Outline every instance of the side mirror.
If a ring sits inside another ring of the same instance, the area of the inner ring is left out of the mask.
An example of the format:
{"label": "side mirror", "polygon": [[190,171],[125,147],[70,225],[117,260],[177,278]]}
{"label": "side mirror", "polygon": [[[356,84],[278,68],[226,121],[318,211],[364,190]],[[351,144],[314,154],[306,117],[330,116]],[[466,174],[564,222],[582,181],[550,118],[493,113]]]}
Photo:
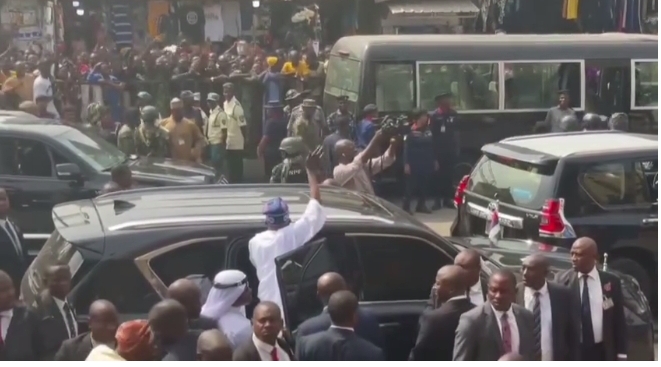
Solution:
{"label": "side mirror", "polygon": [[80,168],[77,164],[71,163],[64,163],[60,164],[57,164],[55,168],[56,168],[56,173],[58,178],[62,180],[74,181],[78,181],[82,180],[82,174]]}

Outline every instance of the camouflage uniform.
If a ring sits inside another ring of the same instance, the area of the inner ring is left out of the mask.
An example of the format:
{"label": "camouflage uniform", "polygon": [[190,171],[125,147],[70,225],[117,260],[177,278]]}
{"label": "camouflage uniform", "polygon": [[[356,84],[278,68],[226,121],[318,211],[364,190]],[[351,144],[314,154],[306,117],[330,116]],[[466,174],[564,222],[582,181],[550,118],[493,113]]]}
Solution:
{"label": "camouflage uniform", "polygon": [[128,125],[124,124],[119,131],[117,135],[117,146],[124,154],[129,155],[136,154],[136,149],[134,135],[135,129]]}
{"label": "camouflage uniform", "polygon": [[321,132],[317,124],[305,118],[305,117],[301,115],[292,123],[291,137],[300,137],[308,150],[311,151],[315,149],[321,142]]}
{"label": "camouflage uniform", "polygon": [[331,113],[327,118],[326,124],[331,132],[335,132],[337,128],[335,123],[336,119],[340,116],[348,116],[350,120],[349,125],[350,132],[350,136],[355,140],[355,122],[356,124],[355,116],[350,111],[345,114],[341,113],[338,109],[337,111]]}
{"label": "camouflage uniform", "polygon": [[143,126],[140,126],[134,130],[134,134],[135,150],[137,155],[142,156],[164,158],[170,158],[170,144],[168,131],[160,127],[155,127],[152,129],[148,129]]}
{"label": "camouflage uniform", "polygon": [[[316,130],[319,132],[319,136],[321,139],[323,132],[327,130],[326,122],[323,111],[320,106],[316,106],[315,111],[313,114],[310,122],[316,126]],[[302,117],[303,117],[303,112],[302,105],[299,105],[292,110],[289,118],[288,131],[288,136],[294,136],[293,129],[294,123]]]}

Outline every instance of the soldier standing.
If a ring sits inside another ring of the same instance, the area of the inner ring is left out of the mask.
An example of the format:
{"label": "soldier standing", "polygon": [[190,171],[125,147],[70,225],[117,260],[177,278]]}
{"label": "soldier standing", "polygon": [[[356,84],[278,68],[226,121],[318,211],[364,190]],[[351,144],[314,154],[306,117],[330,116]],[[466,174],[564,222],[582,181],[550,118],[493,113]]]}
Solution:
{"label": "soldier standing", "polygon": [[135,149],[137,155],[141,156],[161,158],[170,158],[169,137],[168,132],[159,126],[158,123],[160,114],[155,106],[144,106],[141,111],[141,122],[139,127],[135,129],[134,133]]}
{"label": "soldier standing", "polygon": [[129,155],[136,154],[134,135],[135,130],[140,123],[140,113],[137,108],[133,108],[125,111],[125,122],[119,130],[117,134],[117,146],[124,154]]}
{"label": "soldier standing", "polygon": [[305,167],[305,163],[307,155],[307,150],[303,140],[299,137],[289,137],[284,139],[283,139],[280,145],[280,150],[283,160],[284,161],[274,167],[271,174],[270,183],[307,183],[307,172]]}
{"label": "soldier standing", "polygon": [[[313,150],[321,143],[322,131],[318,119],[315,119],[317,105],[315,101],[311,99],[305,99],[301,105],[299,110],[295,110],[291,118],[294,120],[290,120],[291,126],[291,132],[290,136],[296,136],[301,138],[309,151]],[[300,114],[296,112],[300,110]]]}
{"label": "soldier standing", "polygon": [[348,96],[338,96],[337,101],[338,109],[330,114],[327,119],[327,125],[330,131],[332,132],[336,131],[337,127],[336,125],[337,119],[341,116],[347,117],[349,121],[350,139],[355,140],[355,131],[356,125],[355,117],[352,112],[348,111]]}
{"label": "soldier standing", "polygon": [[216,93],[210,93],[207,97],[207,101],[210,111],[209,117],[206,125],[204,129],[204,134],[209,142],[209,155],[212,166],[218,171],[216,172],[224,173],[225,148],[224,141],[225,141],[224,130],[227,124],[227,115],[219,103],[220,101],[220,96]]}
{"label": "soldier standing", "polygon": [[454,165],[455,165],[459,151],[459,147],[457,125],[457,113],[452,107],[452,94],[446,92],[436,96],[437,109],[432,114],[430,120],[430,126],[433,139],[435,152],[434,156],[438,164],[435,195],[435,202],[432,209],[437,210],[442,208],[444,203],[446,207],[452,207],[454,194],[452,182]]}
{"label": "soldier standing", "polygon": [[439,166],[438,162],[435,158],[432,131],[428,128],[429,120],[428,113],[423,110],[417,109],[412,112],[412,122],[411,131],[404,138],[404,167],[406,178],[406,190],[403,208],[410,213],[410,205],[413,192],[417,193],[417,199],[416,212],[427,213],[431,212],[427,207],[425,203],[430,181],[432,181],[434,172],[438,170]]}

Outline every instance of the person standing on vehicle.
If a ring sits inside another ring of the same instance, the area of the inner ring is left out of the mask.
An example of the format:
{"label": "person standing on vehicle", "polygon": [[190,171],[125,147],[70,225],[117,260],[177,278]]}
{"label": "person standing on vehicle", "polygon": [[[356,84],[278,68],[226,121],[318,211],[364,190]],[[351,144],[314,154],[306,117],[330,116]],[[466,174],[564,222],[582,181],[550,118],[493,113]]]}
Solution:
{"label": "person standing on vehicle", "polygon": [[223,109],[227,117],[227,123],[223,133],[226,145],[226,165],[228,172],[228,178],[230,183],[241,183],[243,180],[243,154],[247,132],[247,125],[243,108],[241,104],[235,97],[234,86],[231,82],[223,84],[223,94],[225,98]]}
{"label": "person standing on vehicle", "polygon": [[273,101],[266,104],[265,108],[266,114],[266,119],[264,129],[264,133],[257,147],[257,156],[263,159],[265,172],[268,179],[276,166],[282,162],[283,158],[280,151],[281,143],[287,136],[287,121],[283,115],[282,106],[279,101]]}
{"label": "person standing on vehicle", "polygon": [[301,247],[313,238],[322,228],[326,221],[326,215],[321,203],[321,195],[317,176],[321,170],[321,149],[317,149],[309,155],[306,161],[306,170],[310,191],[310,199],[305,210],[299,219],[294,222],[290,220],[288,204],[280,197],[269,200],[265,205],[263,212],[266,218],[267,230],[257,234],[249,241],[249,258],[255,269],[259,280],[258,295],[260,301],[270,301],[275,303],[282,309],[282,300],[276,274],[276,267],[275,258]]}
{"label": "person standing on vehicle", "polygon": [[432,134],[428,127],[429,116],[427,112],[423,110],[417,109],[412,112],[411,117],[412,121],[411,131],[404,138],[404,172],[406,176],[406,190],[403,207],[405,211],[410,212],[411,197],[415,191],[418,201],[416,207],[416,212],[425,213],[431,213],[426,204],[426,197],[429,185],[433,178],[433,173],[439,169],[438,162],[435,158]]}
{"label": "person standing on vehicle", "polygon": [[154,106],[145,106],[140,110],[141,118],[140,125],[134,130],[135,152],[138,156],[142,156],[158,158],[170,158],[170,145],[168,131],[158,126],[158,122],[160,115]]}
{"label": "person standing on vehicle", "polygon": [[21,231],[9,217],[10,207],[10,202],[9,197],[5,189],[0,187],[0,269],[6,272],[12,279],[16,289],[20,289],[20,284],[27,266],[27,262],[26,251],[23,245],[23,236]]}
{"label": "person standing on vehicle", "polygon": [[201,152],[205,145],[205,140],[202,135],[201,131],[193,121],[189,120],[184,117],[183,102],[178,98],[173,98],[170,104],[171,116],[161,122],[161,126],[169,132],[170,148],[170,152],[173,159],[178,159],[183,160],[201,162]]}
{"label": "person standing on vehicle", "polygon": [[375,120],[378,118],[378,109],[376,105],[372,104],[367,104],[363,109],[363,117],[361,121],[357,125],[355,134],[356,136],[356,147],[360,150],[366,149],[366,148],[372,140],[376,132],[379,128]]}
{"label": "person standing on vehicle", "polygon": [[562,132],[560,123],[563,117],[570,115],[576,117],[576,113],[570,106],[569,92],[566,90],[561,90],[558,92],[559,98],[559,102],[557,106],[551,108],[547,113],[544,123],[545,127],[551,132]]}
{"label": "person standing on vehicle", "polygon": [[448,92],[442,93],[435,97],[437,108],[431,115],[430,120],[431,131],[435,150],[435,157],[439,167],[437,173],[435,196],[435,201],[432,210],[437,210],[443,207],[453,207],[454,190],[452,184],[454,169],[459,151],[459,137],[457,129],[458,116],[456,111],[452,106],[452,94]]}
{"label": "person standing on vehicle", "polygon": [[628,116],[624,113],[614,113],[610,118],[608,122],[608,130],[616,130],[624,132],[629,132],[629,121]]}
{"label": "person standing on vehicle", "polygon": [[580,349],[581,361],[608,361],[627,360],[628,343],[627,326],[624,313],[623,298],[620,279],[609,273],[597,270],[597,263],[599,255],[597,245],[593,239],[586,237],[581,237],[574,242],[570,250],[573,269],[557,274],[556,281],[570,287],[574,293],[579,295],[580,299],[581,340]]}
{"label": "person standing on vehicle", "polygon": [[335,154],[335,145],[342,140],[353,140],[352,127],[353,121],[352,116],[344,114],[333,114],[333,133],[325,137],[322,145],[323,149],[326,177],[333,177],[333,170],[339,162]]}
{"label": "person standing on vehicle", "polygon": [[209,93],[207,97],[207,105],[209,106],[210,112],[207,122],[204,128],[204,134],[206,137],[209,144],[209,154],[211,165],[215,168],[217,172],[224,173],[225,153],[225,146],[224,141],[226,140],[223,134],[227,126],[228,118],[224,110],[220,105],[220,96],[216,93]]}

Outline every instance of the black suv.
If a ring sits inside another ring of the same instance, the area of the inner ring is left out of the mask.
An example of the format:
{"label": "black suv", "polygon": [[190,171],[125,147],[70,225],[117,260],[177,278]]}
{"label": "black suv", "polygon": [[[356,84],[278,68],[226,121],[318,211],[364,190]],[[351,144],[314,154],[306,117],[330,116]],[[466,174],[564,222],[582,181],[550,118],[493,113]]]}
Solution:
{"label": "black suv", "polygon": [[497,207],[503,237],[538,240],[548,244],[569,248],[577,237],[587,236],[596,240],[601,254],[607,253],[607,266],[633,276],[654,307],[657,298],[658,240],[657,180],[658,164],[658,137],[654,135],[630,134],[613,131],[588,131],[572,133],[548,134],[517,137],[486,145],[482,149],[483,155],[469,176],[465,176],[458,186],[455,201],[459,210],[452,229],[453,235],[485,235],[491,221],[493,208]]}
{"label": "black suv", "polygon": [[[287,200],[293,220],[300,217],[309,199],[309,188],[302,185],[219,185],[143,189],[109,194],[97,198],[58,205],[52,210],[56,229],[26,273],[22,283],[22,296],[27,304],[32,304],[36,295],[43,290],[43,272],[51,263],[68,263],[73,272],[73,286],[70,296],[83,328],[90,303],[99,298],[112,300],[124,318],[145,317],[151,306],[165,295],[166,287],[178,278],[206,279],[207,285],[218,271],[231,268],[245,271],[256,297],[257,277],[249,259],[248,241],[257,233],[266,229],[261,211],[266,200],[279,196]],[[323,187],[321,196],[328,220],[318,236],[307,244],[277,259],[279,281],[287,324],[293,331],[304,320],[321,312],[323,308],[315,293],[318,276],[329,271],[341,273],[359,297],[362,306],[373,311],[384,330],[387,344],[386,353],[389,360],[405,360],[416,339],[419,315],[426,306],[437,269],[451,262],[461,248],[474,245],[480,248],[481,238],[446,240],[394,205],[378,198],[338,188]],[[630,277],[622,276],[622,283],[627,301],[626,312],[630,329],[630,359],[653,359],[653,336],[649,307]],[[535,248],[524,242],[502,240],[502,252],[485,251],[484,278],[495,268],[506,266],[520,267],[520,259]],[[556,267],[563,270],[569,267],[567,251],[549,249]],[[252,307],[248,307],[247,314],[251,315]]]}
{"label": "black suv", "polygon": [[110,170],[118,164],[127,163],[131,169],[137,186],[150,186],[208,184],[216,182],[215,172],[211,167],[184,162],[162,159],[140,158],[133,156],[128,157],[111,144],[84,128],[76,128],[61,124],[53,120],[39,119],[31,115],[9,114],[0,114],[0,187],[6,188],[12,207],[11,215],[24,233],[29,253],[35,254],[54,229],[51,212],[54,205],[68,201],[95,197],[110,179]]}

